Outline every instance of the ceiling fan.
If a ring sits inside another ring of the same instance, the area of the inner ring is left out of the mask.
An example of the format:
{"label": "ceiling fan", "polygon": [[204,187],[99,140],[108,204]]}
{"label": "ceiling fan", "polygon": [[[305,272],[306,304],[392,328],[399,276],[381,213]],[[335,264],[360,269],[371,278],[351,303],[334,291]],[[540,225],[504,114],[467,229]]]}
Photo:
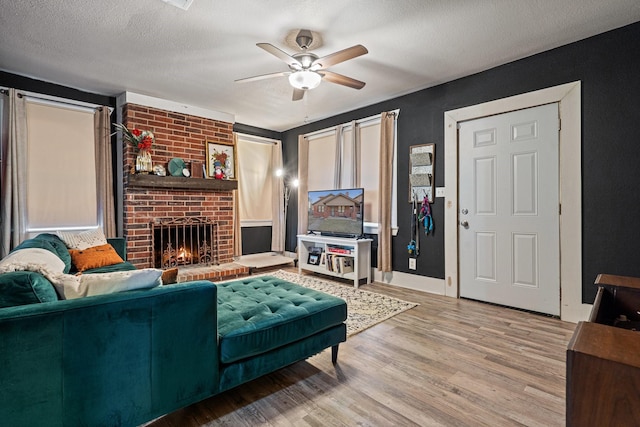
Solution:
{"label": "ceiling fan", "polygon": [[356,89],[360,89],[365,86],[364,82],[327,70],[327,68],[350,59],[366,54],[368,50],[362,45],[356,45],[325,56],[321,58],[307,50],[313,41],[313,36],[310,30],[301,29],[295,39],[302,52],[291,55],[269,43],[257,43],[257,46],[272,54],[287,64],[290,71],[272,73],[236,80],[236,82],[247,82],[282,76],[288,76],[289,82],[294,89],[292,97],[293,101],[301,100],[304,96],[305,91],[316,88],[323,78],[327,81]]}

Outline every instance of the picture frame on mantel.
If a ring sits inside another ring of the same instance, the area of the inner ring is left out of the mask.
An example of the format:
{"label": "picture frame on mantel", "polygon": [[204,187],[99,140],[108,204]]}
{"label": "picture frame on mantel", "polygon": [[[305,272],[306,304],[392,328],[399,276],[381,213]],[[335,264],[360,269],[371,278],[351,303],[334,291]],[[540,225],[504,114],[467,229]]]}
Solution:
{"label": "picture frame on mantel", "polygon": [[237,180],[236,155],[235,145],[231,143],[213,142],[206,142],[206,177],[212,179],[216,179]]}

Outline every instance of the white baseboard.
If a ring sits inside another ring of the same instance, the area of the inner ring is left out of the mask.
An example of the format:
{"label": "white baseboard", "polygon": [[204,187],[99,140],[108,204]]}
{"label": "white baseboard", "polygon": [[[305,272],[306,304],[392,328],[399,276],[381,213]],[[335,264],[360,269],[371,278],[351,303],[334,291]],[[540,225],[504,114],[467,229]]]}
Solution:
{"label": "white baseboard", "polygon": [[419,291],[441,295],[445,295],[445,280],[441,279],[394,271],[387,273],[383,273],[374,269],[374,280],[381,283]]}

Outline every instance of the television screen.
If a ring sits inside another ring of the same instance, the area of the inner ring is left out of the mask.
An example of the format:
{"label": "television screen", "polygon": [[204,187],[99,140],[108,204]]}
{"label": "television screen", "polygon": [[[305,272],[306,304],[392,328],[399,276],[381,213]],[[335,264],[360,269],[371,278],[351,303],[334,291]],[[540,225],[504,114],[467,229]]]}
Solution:
{"label": "television screen", "polygon": [[325,235],[344,236],[353,236],[358,237],[363,234],[363,208],[364,188],[347,189],[312,191],[308,191],[308,232],[318,232]]}

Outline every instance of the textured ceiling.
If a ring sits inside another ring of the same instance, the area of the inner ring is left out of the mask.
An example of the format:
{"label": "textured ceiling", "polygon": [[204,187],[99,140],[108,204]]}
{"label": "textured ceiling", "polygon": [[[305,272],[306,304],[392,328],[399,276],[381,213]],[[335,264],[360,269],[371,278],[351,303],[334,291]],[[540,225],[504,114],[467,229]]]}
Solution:
{"label": "textured ceiling", "polygon": [[[128,91],[235,115],[237,122],[280,131],[445,82],[635,22],[640,20],[640,2],[636,0],[311,0],[232,1],[195,0],[187,12],[158,0],[64,0],[2,1],[0,9],[0,70],[92,92],[113,96]],[[321,56],[358,44],[367,46],[368,54],[334,66],[330,70],[367,82],[366,87],[359,91],[324,81],[318,88],[308,92],[303,101],[291,102],[292,91],[285,77],[239,84],[233,80],[263,74],[289,70],[285,64],[255,45],[259,42],[269,42],[290,53],[296,53],[294,37],[299,28],[307,28],[321,36],[312,44],[313,52]]]}

